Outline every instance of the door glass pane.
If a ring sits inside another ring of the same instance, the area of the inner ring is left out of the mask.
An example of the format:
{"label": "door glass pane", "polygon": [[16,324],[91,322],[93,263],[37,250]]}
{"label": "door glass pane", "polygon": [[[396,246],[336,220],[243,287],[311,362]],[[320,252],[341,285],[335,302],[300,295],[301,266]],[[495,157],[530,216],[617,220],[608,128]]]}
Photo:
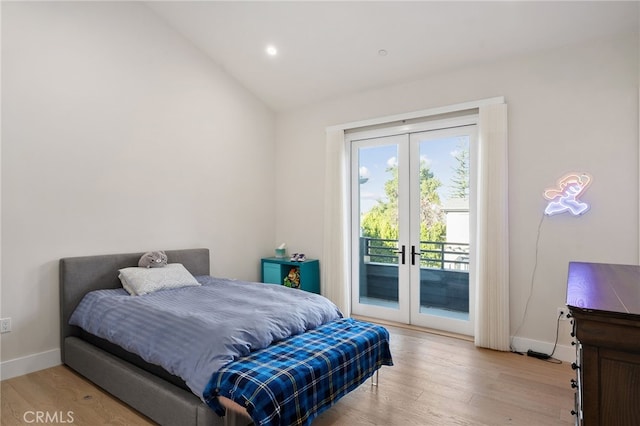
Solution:
{"label": "door glass pane", "polygon": [[469,246],[470,242],[469,201],[469,136],[461,136],[430,138],[426,135],[419,140],[419,191],[420,253],[420,306],[420,313],[455,319],[469,320]]}
{"label": "door glass pane", "polygon": [[398,208],[398,144],[361,147],[358,150],[359,190],[359,274],[359,302],[363,304],[399,309],[398,252],[399,223]]}

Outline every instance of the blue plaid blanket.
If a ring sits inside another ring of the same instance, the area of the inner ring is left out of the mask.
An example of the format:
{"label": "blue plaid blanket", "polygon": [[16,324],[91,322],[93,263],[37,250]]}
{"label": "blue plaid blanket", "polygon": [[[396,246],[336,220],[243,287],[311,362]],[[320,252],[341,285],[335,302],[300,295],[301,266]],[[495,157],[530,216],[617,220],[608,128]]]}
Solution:
{"label": "blue plaid blanket", "polygon": [[205,389],[204,398],[208,405],[220,415],[224,415],[224,409],[217,400],[216,396],[224,396],[245,407],[256,425],[272,426],[281,425],[309,425],[313,419],[336,402],[340,398],[361,384],[383,365],[393,365],[389,347],[389,333],[384,327],[351,319],[339,319],[302,334],[291,337],[228,364],[214,374]]}

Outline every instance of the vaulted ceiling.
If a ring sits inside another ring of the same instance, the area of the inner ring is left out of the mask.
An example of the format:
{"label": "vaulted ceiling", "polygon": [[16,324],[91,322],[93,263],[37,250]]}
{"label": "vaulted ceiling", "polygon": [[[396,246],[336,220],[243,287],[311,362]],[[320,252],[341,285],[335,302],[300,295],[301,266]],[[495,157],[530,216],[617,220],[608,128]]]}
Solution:
{"label": "vaulted ceiling", "polygon": [[[621,33],[637,32],[639,17],[638,2],[587,1],[557,2],[524,2],[520,1],[476,2],[326,1],[309,2],[239,1],[165,1],[145,3],[154,11],[236,79],[276,111],[287,110],[338,96],[426,77],[433,74],[517,55],[584,42]],[[279,52],[272,57],[265,52],[268,45],[274,46]]]}

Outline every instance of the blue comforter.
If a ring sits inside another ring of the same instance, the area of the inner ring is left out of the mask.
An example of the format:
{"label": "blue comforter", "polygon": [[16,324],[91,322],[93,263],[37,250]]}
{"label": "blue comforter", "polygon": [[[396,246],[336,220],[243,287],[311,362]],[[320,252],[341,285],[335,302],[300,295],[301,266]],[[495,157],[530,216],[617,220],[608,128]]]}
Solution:
{"label": "blue comforter", "polygon": [[172,374],[181,377],[193,392],[201,398],[211,375],[226,364],[253,351],[265,348],[272,343],[317,327],[342,316],[337,307],[327,299],[318,295],[277,285],[254,283],[202,276],[197,278],[202,286],[163,290],[141,296],[130,296],[124,289],[100,290],[87,294],[71,316],[70,323],[138,355],[147,362],[159,365]]}

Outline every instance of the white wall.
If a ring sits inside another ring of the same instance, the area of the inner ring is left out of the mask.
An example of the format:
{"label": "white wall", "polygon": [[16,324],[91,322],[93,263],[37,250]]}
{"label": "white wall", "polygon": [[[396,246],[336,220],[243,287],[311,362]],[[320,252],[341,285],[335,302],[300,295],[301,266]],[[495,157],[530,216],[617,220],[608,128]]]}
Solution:
{"label": "white wall", "polygon": [[243,279],[258,279],[259,258],[270,254],[275,243],[274,184],[275,117],[273,112],[141,4],[113,2],[2,2],[2,317],[12,317],[13,332],[2,335],[1,361],[33,357],[41,353],[56,354],[59,347],[58,262],[60,257],[108,253],[198,247],[211,248],[212,274]]}
{"label": "white wall", "polygon": [[[530,344],[538,342],[549,347],[554,341],[556,329],[556,308],[564,305],[568,262],[572,260],[621,263],[638,263],[639,194],[638,173],[638,34],[618,39],[595,41],[589,44],[528,55],[435,76],[411,83],[378,89],[280,114],[277,127],[278,158],[289,158],[290,167],[277,169],[277,181],[301,183],[303,190],[294,191],[283,185],[278,188],[277,219],[277,241],[282,240],[314,257],[322,254],[322,207],[325,130],[328,126],[504,95],[509,109],[509,160],[511,330]],[[561,216],[545,219],[541,226],[536,275],[532,276],[535,262],[537,230],[546,204],[541,193],[566,171],[583,170],[591,172],[595,180],[582,199],[592,203],[592,211],[580,218]],[[561,327],[560,344],[568,345],[568,322]],[[532,292],[527,317],[519,330],[530,288]]]}
{"label": "white wall", "polygon": [[[518,334],[532,341],[553,342],[556,307],[563,305],[568,260],[633,263],[639,259],[638,86],[638,35],[536,54],[434,76],[408,84],[382,88],[279,114],[274,125],[274,114],[147,9],[137,3],[2,2],[2,279],[0,316],[13,318],[13,331],[0,337],[3,366],[17,359],[58,351],[58,262],[59,257],[165,248],[210,247],[214,274],[247,279],[258,278],[257,258],[270,253],[275,242],[286,241],[291,252],[304,251],[310,258],[321,256],[324,168],[324,131],[327,126],[503,95],[509,104],[511,273],[511,329],[517,332],[529,292],[533,288],[528,315]],[[554,217],[542,222],[536,274],[533,278],[536,233],[544,204],[541,191],[571,168],[591,171],[595,181],[583,198],[594,205],[584,218]],[[565,332],[560,343],[569,342]]]}

